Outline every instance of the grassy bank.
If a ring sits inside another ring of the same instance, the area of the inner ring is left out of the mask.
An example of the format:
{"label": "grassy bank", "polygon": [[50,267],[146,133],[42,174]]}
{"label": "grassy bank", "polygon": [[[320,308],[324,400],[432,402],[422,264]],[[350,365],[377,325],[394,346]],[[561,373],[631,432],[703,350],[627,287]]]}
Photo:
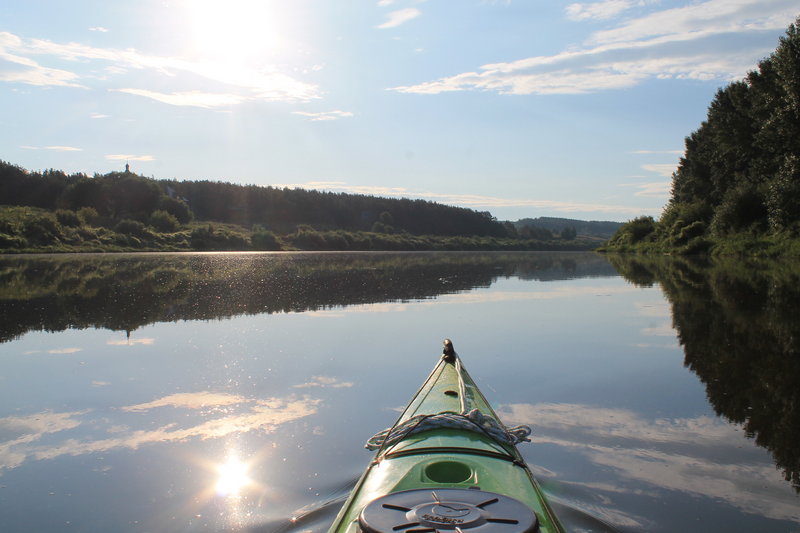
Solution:
{"label": "grassy bank", "polygon": [[728,232],[722,235],[707,231],[702,223],[696,222],[686,224],[682,221],[670,225],[664,216],[658,222],[649,217],[641,217],[627,223],[607,242],[596,250],[600,252],[615,253],[651,254],[729,256],[774,258],[800,256],[800,238],[795,228],[768,233],[759,231]]}
{"label": "grassy bank", "polygon": [[181,225],[166,213],[151,217],[147,224],[136,220],[111,220],[100,218],[93,209],[51,211],[32,207],[0,206],[0,253],[128,252],[133,251],[241,251],[270,250],[281,251],[314,250],[349,251],[354,250],[377,251],[459,250],[538,251],[574,251],[595,249],[599,243],[595,240],[582,239],[541,241],[533,239],[520,239],[489,237],[414,235],[407,233],[358,232],[339,230],[319,231],[308,225],[299,226],[294,232],[280,235],[257,225],[249,228],[240,225],[196,221]]}

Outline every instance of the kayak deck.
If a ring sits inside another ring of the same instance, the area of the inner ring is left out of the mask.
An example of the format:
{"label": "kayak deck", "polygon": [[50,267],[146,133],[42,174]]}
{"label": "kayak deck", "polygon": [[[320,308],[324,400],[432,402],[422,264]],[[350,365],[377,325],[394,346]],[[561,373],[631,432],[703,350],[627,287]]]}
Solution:
{"label": "kayak deck", "polygon": [[[464,489],[481,494],[488,493],[505,497],[502,504],[510,505],[505,499],[517,500],[535,513],[536,531],[543,533],[559,533],[563,530],[548,505],[542,492],[515,446],[495,439],[490,434],[475,428],[469,430],[457,427],[434,427],[404,436],[396,442],[391,442],[388,437],[359,481],[337,517],[328,533],[354,533],[364,529],[359,523],[359,517],[370,502],[387,495],[405,491],[422,491],[438,499],[437,491],[463,489],[455,492],[464,495]],[[393,427],[413,426],[441,413],[457,415],[468,410],[479,410],[478,417],[487,416],[497,419],[496,415],[454,353],[442,357]],[[421,528],[415,522],[387,528],[400,533],[420,533],[427,531],[467,530],[466,525],[458,528],[439,523],[431,528]],[[406,509],[393,504],[383,504],[386,509]],[[488,520],[508,524],[508,520]],[[461,525],[463,519],[452,519]],[[510,533],[516,530],[499,528]]]}

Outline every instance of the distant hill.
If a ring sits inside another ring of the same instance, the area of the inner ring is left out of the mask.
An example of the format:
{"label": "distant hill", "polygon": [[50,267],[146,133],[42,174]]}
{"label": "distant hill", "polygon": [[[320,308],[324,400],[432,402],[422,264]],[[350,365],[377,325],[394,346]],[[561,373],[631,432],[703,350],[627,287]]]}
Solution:
{"label": "distant hill", "polygon": [[583,236],[596,237],[606,239],[612,236],[623,224],[619,222],[607,221],[586,221],[566,218],[546,217],[540,217],[536,218],[527,218],[521,219],[513,223],[518,232],[524,228],[535,228],[547,230],[556,235],[569,228],[574,228],[578,236]]}

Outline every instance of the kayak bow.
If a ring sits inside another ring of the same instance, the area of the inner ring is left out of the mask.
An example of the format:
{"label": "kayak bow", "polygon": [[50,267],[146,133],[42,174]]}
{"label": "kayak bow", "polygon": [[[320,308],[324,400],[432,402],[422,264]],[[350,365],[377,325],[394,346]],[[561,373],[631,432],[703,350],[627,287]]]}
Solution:
{"label": "kayak bow", "polygon": [[375,435],[367,444],[367,448],[377,450],[376,455],[352,491],[328,533],[524,533],[563,533],[563,529],[515,445],[526,440],[531,430],[525,426],[507,428],[499,422],[495,413],[462,365],[449,340],[445,340],[444,352],[439,362],[392,427]]}

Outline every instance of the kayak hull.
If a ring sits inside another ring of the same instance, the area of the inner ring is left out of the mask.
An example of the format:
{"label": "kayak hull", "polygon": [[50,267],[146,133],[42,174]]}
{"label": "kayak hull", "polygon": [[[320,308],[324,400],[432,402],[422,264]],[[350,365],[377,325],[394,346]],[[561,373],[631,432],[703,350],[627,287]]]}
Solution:
{"label": "kayak hull", "polygon": [[[384,442],[353,490],[328,533],[354,533],[367,530],[371,533],[383,533],[380,527],[372,527],[365,516],[369,504],[397,493],[417,493],[423,500],[441,498],[441,494],[447,494],[459,501],[459,512],[476,520],[470,521],[463,517],[451,517],[453,505],[442,507],[441,502],[420,502],[404,511],[398,511],[395,504],[372,505],[379,514],[383,512],[390,521],[397,517],[398,523],[386,530],[390,532],[409,533],[455,530],[466,533],[472,528],[477,532],[502,531],[508,533],[535,531],[543,533],[561,533],[563,529],[550,508],[540,488],[514,445],[499,441],[484,431],[469,430],[458,427],[435,427],[407,435],[396,442]],[[479,411],[478,417],[490,417],[497,421],[496,415],[454,353],[448,355],[447,350],[393,427],[414,426],[417,420],[444,413],[459,414],[468,409]],[[491,514],[500,508],[510,509],[519,502],[533,513],[533,525],[526,531],[527,518],[498,518]],[[427,504],[448,511],[426,526],[426,517],[431,517]],[[486,501],[495,499],[483,508],[475,508],[467,500],[481,500],[479,494],[487,494]],[[374,523],[382,523],[373,512]],[[415,494],[409,494],[406,499],[414,500]]]}

